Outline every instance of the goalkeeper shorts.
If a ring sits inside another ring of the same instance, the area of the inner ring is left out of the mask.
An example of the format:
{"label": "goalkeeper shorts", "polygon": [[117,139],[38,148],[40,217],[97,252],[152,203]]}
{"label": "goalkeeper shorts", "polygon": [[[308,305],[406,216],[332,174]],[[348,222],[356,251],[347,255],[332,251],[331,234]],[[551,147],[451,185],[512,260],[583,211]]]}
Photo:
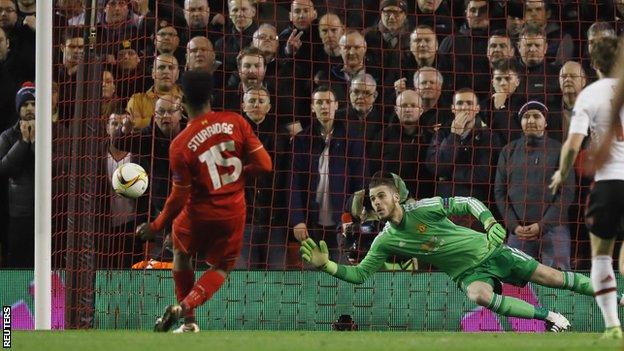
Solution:
{"label": "goalkeeper shorts", "polygon": [[502,283],[506,283],[521,287],[526,285],[537,268],[539,264],[534,258],[518,249],[509,247],[506,245],[501,245],[484,261],[479,265],[465,271],[455,278],[455,280],[461,290],[465,291],[470,284],[476,281],[484,282],[493,287],[495,293],[500,294],[502,291]]}

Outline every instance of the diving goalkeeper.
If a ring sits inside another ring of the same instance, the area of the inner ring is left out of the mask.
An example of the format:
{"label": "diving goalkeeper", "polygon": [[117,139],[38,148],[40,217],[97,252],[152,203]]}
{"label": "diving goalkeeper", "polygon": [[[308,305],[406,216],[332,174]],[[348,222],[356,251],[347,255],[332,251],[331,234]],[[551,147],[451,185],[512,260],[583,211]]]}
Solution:
{"label": "diving goalkeeper", "polygon": [[[391,175],[377,172],[369,185],[369,194],[371,202],[380,219],[387,221],[383,229],[374,240],[365,258],[356,266],[339,265],[329,260],[327,246],[322,240],[318,245],[311,239],[303,240],[301,250],[302,258],[324,272],[351,283],[360,284],[381,268],[388,257],[393,255],[416,258],[420,261],[429,263],[449,275],[466,294],[470,300],[498,314],[506,316],[545,321],[549,330],[557,332],[568,329],[571,323],[562,315],[539,306],[535,306],[516,298],[501,295],[503,282],[522,287],[530,282],[549,287],[570,290],[583,295],[594,296],[590,278],[577,273],[560,271],[541,264],[526,253],[503,244],[506,232],[489,211],[479,200],[469,197],[435,198],[421,199],[415,203],[401,205],[398,190]],[[486,229],[486,235],[455,224],[449,220],[449,216],[470,214],[479,219]]]}

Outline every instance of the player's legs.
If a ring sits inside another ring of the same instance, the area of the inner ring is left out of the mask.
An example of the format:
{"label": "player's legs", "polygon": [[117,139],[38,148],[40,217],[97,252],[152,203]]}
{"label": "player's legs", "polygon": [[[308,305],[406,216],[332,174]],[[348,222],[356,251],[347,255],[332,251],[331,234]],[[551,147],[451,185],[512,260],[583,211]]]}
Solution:
{"label": "player's legs", "polygon": [[615,239],[624,235],[624,219],[622,210],[624,206],[624,181],[618,180],[608,180],[595,182],[588,198],[588,204],[585,215],[585,222],[589,231],[592,250],[592,257],[591,280],[594,288],[596,301],[602,312],[608,336],[621,337],[620,324],[617,311],[618,299],[616,295],[617,284],[612,261]]}
{"label": "player's legs", "polygon": [[559,331],[566,330],[570,325],[566,318],[559,314],[542,307],[533,305],[517,298],[501,295],[494,292],[491,284],[484,281],[475,281],[467,285],[466,289],[467,297],[472,301],[487,308],[493,312],[504,316],[528,319],[539,319],[548,322],[552,331]]}
{"label": "player's legs", "polygon": [[[192,266],[191,256],[189,254],[174,246],[173,253],[173,267],[172,274],[174,279],[176,296],[178,303],[181,303],[188,294],[189,294],[195,283],[195,273]],[[195,323],[194,311],[190,310],[184,315],[185,323]]]}
{"label": "player's legs", "polygon": [[[620,323],[617,310],[618,302],[618,298],[616,294],[617,284],[615,277],[615,273],[613,269],[612,256],[614,250],[615,238],[602,238],[590,232],[590,236],[592,255],[591,280],[595,293],[595,299],[602,313],[607,334],[620,334],[612,336],[617,338],[621,336]],[[619,256],[622,257],[622,249]],[[620,260],[620,267],[622,261]]]}

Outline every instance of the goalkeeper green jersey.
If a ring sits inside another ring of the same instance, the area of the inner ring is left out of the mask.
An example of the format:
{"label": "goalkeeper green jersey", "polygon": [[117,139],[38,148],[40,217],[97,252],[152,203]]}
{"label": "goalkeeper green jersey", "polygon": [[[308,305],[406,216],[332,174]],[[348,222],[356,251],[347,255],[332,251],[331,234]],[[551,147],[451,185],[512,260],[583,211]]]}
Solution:
{"label": "goalkeeper green jersey", "polygon": [[335,277],[353,283],[361,283],[382,267],[389,256],[413,257],[422,262],[427,262],[455,278],[463,272],[480,264],[494,251],[495,247],[489,247],[486,235],[468,228],[454,224],[448,217],[455,215],[464,215],[471,214],[483,223],[494,216],[479,200],[469,197],[459,197],[445,198],[436,197],[420,200],[415,203],[403,205],[404,215],[402,221],[399,225],[395,225],[388,221],[383,229],[374,240],[365,258],[356,266],[349,266],[339,265]]}

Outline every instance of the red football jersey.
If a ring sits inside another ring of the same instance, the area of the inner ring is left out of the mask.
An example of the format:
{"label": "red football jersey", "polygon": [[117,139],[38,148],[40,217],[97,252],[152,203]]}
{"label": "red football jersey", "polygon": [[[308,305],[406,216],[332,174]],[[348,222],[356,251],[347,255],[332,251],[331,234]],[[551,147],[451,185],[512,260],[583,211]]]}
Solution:
{"label": "red football jersey", "polygon": [[247,121],[237,113],[229,112],[210,112],[189,122],[185,129],[177,135],[170,145],[170,164],[173,182],[183,186],[191,185],[191,194],[182,212],[190,220],[212,219],[224,219],[239,216],[245,212],[244,179],[241,175],[243,171],[244,162],[249,154],[263,147]]}

